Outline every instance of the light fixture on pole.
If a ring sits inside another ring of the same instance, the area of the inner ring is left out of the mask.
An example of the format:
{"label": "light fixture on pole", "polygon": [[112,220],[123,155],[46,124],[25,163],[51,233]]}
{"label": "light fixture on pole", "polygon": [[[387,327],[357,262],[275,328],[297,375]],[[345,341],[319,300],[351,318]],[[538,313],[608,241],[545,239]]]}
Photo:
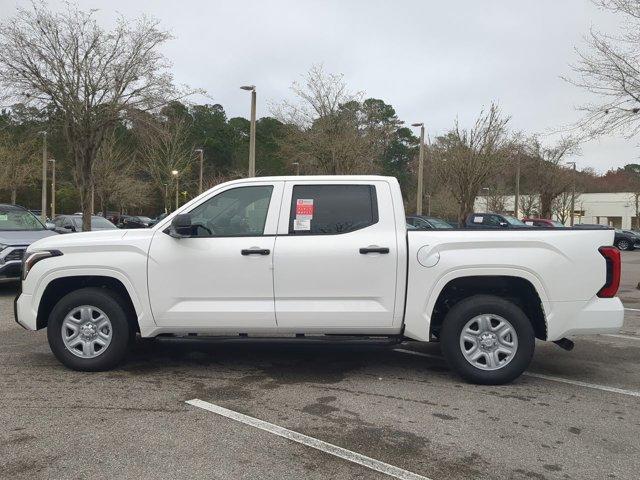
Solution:
{"label": "light fixture on pole", "polygon": [[249,177],[255,177],[255,146],[256,124],[256,87],[253,85],[240,86],[241,89],[251,92],[251,106],[250,129],[249,159]]}
{"label": "light fixture on pole", "polygon": [[41,216],[43,223],[46,222],[47,216],[46,217],[47,205],[47,132],[45,131],[38,132],[43,135],[42,156],[42,171],[41,206]]}
{"label": "light fixture on pole", "polygon": [[574,226],[575,203],[576,178],[576,162],[566,162],[567,165],[572,165],[573,173],[572,189],[571,200],[570,224],[570,226]]}
{"label": "light fixture on pole", "polygon": [[179,178],[178,174],[179,174],[178,170],[172,170],[171,174],[175,177],[176,183],[176,187],[175,202],[176,208],[175,207],[176,211],[179,205]]}
{"label": "light fixture on pole", "polygon": [[418,182],[416,200],[416,215],[422,215],[423,191],[423,180],[424,158],[424,141],[425,129],[423,123],[413,123],[412,126],[415,127],[420,127],[420,136],[419,157],[418,178]]}
{"label": "light fixture on pole", "polygon": [[55,196],[56,192],[55,188],[56,180],[56,160],[52,158],[48,160],[52,165],[51,189],[51,219],[53,220],[55,217]]}
{"label": "light fixture on pole", "polygon": [[199,148],[194,151],[199,154],[199,159],[200,163],[199,168],[199,193],[201,194],[203,191],[203,168],[204,150],[201,148]]}

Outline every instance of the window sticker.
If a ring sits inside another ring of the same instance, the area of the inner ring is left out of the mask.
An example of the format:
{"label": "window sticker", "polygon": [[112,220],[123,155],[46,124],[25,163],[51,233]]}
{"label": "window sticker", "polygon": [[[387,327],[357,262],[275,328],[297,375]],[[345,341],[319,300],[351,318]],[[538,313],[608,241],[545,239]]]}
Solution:
{"label": "window sticker", "polygon": [[310,231],[311,229],[311,219],[304,219],[296,218],[294,221],[294,226],[293,224],[294,231]]}
{"label": "window sticker", "polygon": [[483,221],[483,217],[481,216],[476,216],[473,218],[473,222],[476,223],[482,223]]}
{"label": "window sticker", "polygon": [[314,210],[313,199],[298,199],[296,203],[296,219],[312,219]]}
{"label": "window sticker", "polygon": [[293,224],[294,231],[311,231],[311,220],[313,219],[314,207],[314,199],[297,199],[296,204],[296,216],[294,220],[294,226]]}

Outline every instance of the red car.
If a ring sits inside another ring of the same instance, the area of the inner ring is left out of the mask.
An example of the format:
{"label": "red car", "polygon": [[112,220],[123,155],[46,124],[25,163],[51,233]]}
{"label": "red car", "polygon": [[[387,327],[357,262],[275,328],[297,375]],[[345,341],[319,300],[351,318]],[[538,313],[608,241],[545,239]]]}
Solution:
{"label": "red car", "polygon": [[523,218],[522,221],[526,224],[530,226],[536,227],[555,228],[564,228],[565,225],[558,221],[549,219],[535,218]]}

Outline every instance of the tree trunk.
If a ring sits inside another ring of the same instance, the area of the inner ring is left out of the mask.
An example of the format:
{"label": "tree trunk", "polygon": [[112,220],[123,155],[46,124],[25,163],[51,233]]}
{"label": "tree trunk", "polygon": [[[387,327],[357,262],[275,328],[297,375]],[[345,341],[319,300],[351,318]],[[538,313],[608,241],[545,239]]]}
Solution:
{"label": "tree trunk", "polygon": [[16,204],[17,191],[16,188],[12,188],[11,191],[11,204]]}
{"label": "tree trunk", "polygon": [[79,189],[80,191],[80,196],[82,216],[82,230],[86,232],[91,230],[91,202],[91,188],[86,184],[82,184]]}
{"label": "tree trunk", "polygon": [[551,218],[552,213],[552,201],[554,200],[547,195],[540,195],[540,214],[541,218]]}

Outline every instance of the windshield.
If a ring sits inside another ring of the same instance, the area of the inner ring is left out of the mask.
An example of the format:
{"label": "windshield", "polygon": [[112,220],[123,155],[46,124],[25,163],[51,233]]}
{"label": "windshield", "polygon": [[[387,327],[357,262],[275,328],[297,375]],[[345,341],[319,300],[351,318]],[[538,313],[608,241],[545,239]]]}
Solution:
{"label": "windshield", "polygon": [[448,223],[442,220],[435,218],[429,218],[428,221],[434,228],[439,229],[452,229],[453,227]]}
{"label": "windshield", "polygon": [[31,213],[23,209],[9,206],[4,207],[0,206],[0,231],[11,231],[44,230],[45,228],[41,222]]}
{"label": "windshield", "polygon": [[551,220],[552,224],[556,227],[565,227],[565,226],[562,222],[554,220]]}
{"label": "windshield", "polygon": [[504,215],[504,219],[511,225],[516,226],[528,226],[523,222],[514,217],[510,216]]}
{"label": "windshield", "polygon": [[[91,218],[91,229],[111,229],[118,228],[110,222],[104,218],[99,216],[95,216]],[[82,228],[82,217],[73,217],[72,220],[77,230]]]}
{"label": "windshield", "polygon": [[152,221],[150,217],[142,216],[138,216],[137,218],[141,220],[143,222],[150,222]]}

